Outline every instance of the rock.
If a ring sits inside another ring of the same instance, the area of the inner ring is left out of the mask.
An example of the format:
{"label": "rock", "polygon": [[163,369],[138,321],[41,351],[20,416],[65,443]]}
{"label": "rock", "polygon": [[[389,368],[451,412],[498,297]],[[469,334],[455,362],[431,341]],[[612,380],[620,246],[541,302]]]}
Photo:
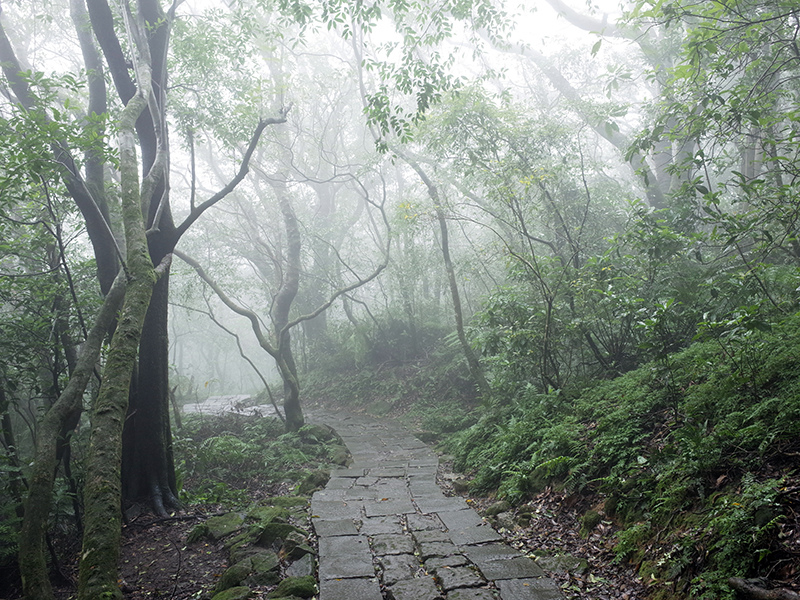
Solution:
{"label": "rock", "polygon": [[366,408],[366,412],[371,415],[379,417],[387,415],[392,409],[392,405],[388,402],[384,400],[377,400]]}
{"label": "rock", "polygon": [[465,493],[469,490],[469,485],[470,481],[465,478],[457,478],[452,481],[453,488],[455,492],[460,494]]}
{"label": "rock", "polygon": [[250,585],[273,585],[280,580],[280,564],[277,555],[271,552],[260,552],[250,557],[251,571],[244,582]]}
{"label": "rock", "polygon": [[279,541],[282,543],[292,533],[299,533],[305,537],[308,533],[288,523],[282,523],[274,522],[272,523],[267,523],[263,528],[257,540],[257,545],[268,547]]}
{"label": "rock", "polygon": [[269,552],[261,551],[251,555],[229,567],[222,575],[216,587],[216,591],[222,591],[237,586],[242,583],[247,583],[251,585],[273,585],[280,580],[279,571],[280,564],[276,554]]}
{"label": "rock", "polygon": [[251,597],[251,592],[250,588],[243,586],[236,587],[233,587],[213,595],[212,600],[245,600]]}
{"label": "rock", "polygon": [[297,431],[302,441],[306,443],[321,443],[330,441],[336,439],[336,434],[333,428],[326,425],[306,424]]}
{"label": "rock", "polygon": [[235,587],[244,582],[245,578],[250,574],[252,566],[249,558],[248,558],[231,566],[225,570],[216,585],[215,591],[220,592]]}
{"label": "rock", "polygon": [[528,527],[533,519],[533,514],[529,512],[523,512],[518,515],[516,520],[518,525],[521,527]]}
{"label": "rock", "polygon": [[416,437],[426,444],[435,444],[439,439],[439,434],[429,431],[418,431],[414,433],[415,438]]}
{"label": "rock", "polygon": [[509,503],[503,500],[504,501],[499,501],[492,504],[486,509],[485,514],[488,516],[496,516],[501,513],[509,511],[511,507]]}
{"label": "rock", "polygon": [[323,488],[330,479],[330,474],[328,471],[320,470],[316,470],[308,474],[300,483],[298,487],[298,492],[301,494],[309,494],[315,490]]}
{"label": "rock", "polygon": [[593,529],[603,520],[601,514],[593,510],[588,510],[580,520],[581,525],[580,534],[586,538]]}
{"label": "rock", "polygon": [[278,496],[270,499],[270,503],[272,506],[285,508],[300,507],[305,507],[308,503],[308,499],[301,496]]}
{"label": "rock", "polygon": [[248,521],[262,523],[264,524],[278,521],[281,522],[286,522],[288,518],[288,512],[284,507],[266,506],[258,506],[248,511],[246,518]]}
{"label": "rock", "polygon": [[268,598],[278,598],[290,596],[295,596],[301,598],[312,598],[316,593],[316,582],[314,577],[309,575],[302,577],[288,577],[280,582],[275,590],[268,594]]}
{"label": "rock", "polygon": [[314,569],[314,561],[313,554],[309,553],[300,557],[286,567],[286,575],[292,577],[301,577],[313,575]]}
{"label": "rock", "polygon": [[347,466],[350,461],[350,457],[349,453],[345,447],[337,445],[330,448],[329,455],[331,462],[337,465],[343,466]]}
{"label": "rock", "polygon": [[206,522],[209,537],[215,541],[219,540],[229,535],[240,528],[244,521],[243,517],[238,513],[232,512],[225,515],[209,518]]}
{"label": "rock", "polygon": [[553,556],[542,556],[536,559],[536,563],[544,570],[557,573],[574,573],[581,574],[587,571],[589,566],[586,560],[572,556],[568,554],[561,554]]}
{"label": "rock", "polygon": [[509,512],[502,512],[497,514],[495,518],[498,527],[504,528],[507,530],[511,530],[515,529],[516,525],[513,514]]}
{"label": "rock", "polygon": [[280,557],[290,560],[296,560],[307,554],[313,554],[313,550],[307,543],[307,537],[298,532],[291,532],[287,537],[282,546],[280,552]]}
{"label": "rock", "polygon": [[190,544],[194,543],[208,536],[209,532],[207,524],[204,522],[198,524],[194,526],[187,536],[187,543]]}

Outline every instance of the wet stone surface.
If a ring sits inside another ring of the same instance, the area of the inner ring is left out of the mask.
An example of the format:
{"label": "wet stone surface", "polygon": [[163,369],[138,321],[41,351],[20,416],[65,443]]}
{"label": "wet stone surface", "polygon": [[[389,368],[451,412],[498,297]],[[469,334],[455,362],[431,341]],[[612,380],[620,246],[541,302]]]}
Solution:
{"label": "wet stone surface", "polygon": [[538,565],[501,542],[502,538],[460,497],[446,497],[436,482],[438,458],[431,449],[393,422],[376,420],[369,417],[318,412],[310,415],[312,421],[333,427],[348,447],[354,462],[347,468],[334,470],[326,488],[314,493],[311,503],[312,522],[319,541],[318,565],[320,600],[560,600],[562,596],[556,582],[545,577]]}

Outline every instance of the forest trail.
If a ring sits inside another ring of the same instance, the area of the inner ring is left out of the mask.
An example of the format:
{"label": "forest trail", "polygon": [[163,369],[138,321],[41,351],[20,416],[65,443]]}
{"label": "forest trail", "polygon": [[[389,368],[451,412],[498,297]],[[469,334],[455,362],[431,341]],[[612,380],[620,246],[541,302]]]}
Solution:
{"label": "forest trail", "polygon": [[315,411],[310,417],[313,422],[333,427],[350,450],[353,462],[348,469],[334,470],[325,489],[314,493],[311,500],[312,523],[319,540],[319,572],[320,600],[521,600],[555,600],[563,597],[554,579],[548,578],[535,562],[512,548],[460,497],[446,497],[436,482],[439,458],[430,448],[396,423],[362,416]]}

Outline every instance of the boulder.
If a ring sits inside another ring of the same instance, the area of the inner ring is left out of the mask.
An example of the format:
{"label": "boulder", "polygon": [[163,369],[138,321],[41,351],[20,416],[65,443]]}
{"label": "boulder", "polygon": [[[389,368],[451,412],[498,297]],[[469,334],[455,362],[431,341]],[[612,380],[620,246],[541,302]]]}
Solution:
{"label": "boulder", "polygon": [[251,592],[250,588],[243,586],[237,586],[218,593],[213,596],[211,600],[246,600],[251,597]]}
{"label": "boulder", "polygon": [[232,512],[221,516],[212,517],[207,520],[206,524],[208,531],[208,536],[215,541],[219,540],[236,531],[242,526],[244,519],[239,513]]}
{"label": "boulder", "polygon": [[502,500],[492,504],[486,509],[485,514],[488,516],[495,516],[501,513],[509,511],[511,507],[507,501]]}
{"label": "boulder", "polygon": [[268,594],[268,598],[281,598],[289,596],[295,596],[301,598],[312,598],[317,592],[316,579],[312,576],[306,576],[302,577],[288,577],[281,581],[276,589]]}

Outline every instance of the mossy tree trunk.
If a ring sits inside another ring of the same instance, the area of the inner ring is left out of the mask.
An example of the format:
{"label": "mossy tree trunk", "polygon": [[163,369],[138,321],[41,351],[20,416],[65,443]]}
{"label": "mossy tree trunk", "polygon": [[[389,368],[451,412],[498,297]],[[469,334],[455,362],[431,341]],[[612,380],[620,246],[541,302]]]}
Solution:
{"label": "mossy tree trunk", "polygon": [[83,394],[99,357],[103,340],[122,304],[125,291],[125,279],[121,274],[112,286],[81,350],[74,373],[57,401],[44,416],[40,424],[33,466],[28,479],[28,492],[25,504],[25,513],[19,543],[19,562],[25,598],[31,600],[44,600],[53,598],[48,575],[45,537],[51,505],[57,458],[58,439],[63,426],[75,412],[80,410]]}
{"label": "mossy tree trunk", "polygon": [[92,411],[90,442],[86,464],[86,481],[84,489],[85,525],[79,572],[78,599],[122,598],[117,582],[117,574],[121,529],[121,477],[122,431],[128,404],[129,390],[143,325],[156,280],[156,272],[150,258],[142,215],[134,128],[137,119],[147,105],[151,92],[151,76],[149,54],[141,24],[137,21],[135,35],[139,57],[136,66],[138,91],[126,104],[119,121],[120,173],[120,191],[126,242],[126,265],[127,289],[122,311],[109,350],[100,391]]}

